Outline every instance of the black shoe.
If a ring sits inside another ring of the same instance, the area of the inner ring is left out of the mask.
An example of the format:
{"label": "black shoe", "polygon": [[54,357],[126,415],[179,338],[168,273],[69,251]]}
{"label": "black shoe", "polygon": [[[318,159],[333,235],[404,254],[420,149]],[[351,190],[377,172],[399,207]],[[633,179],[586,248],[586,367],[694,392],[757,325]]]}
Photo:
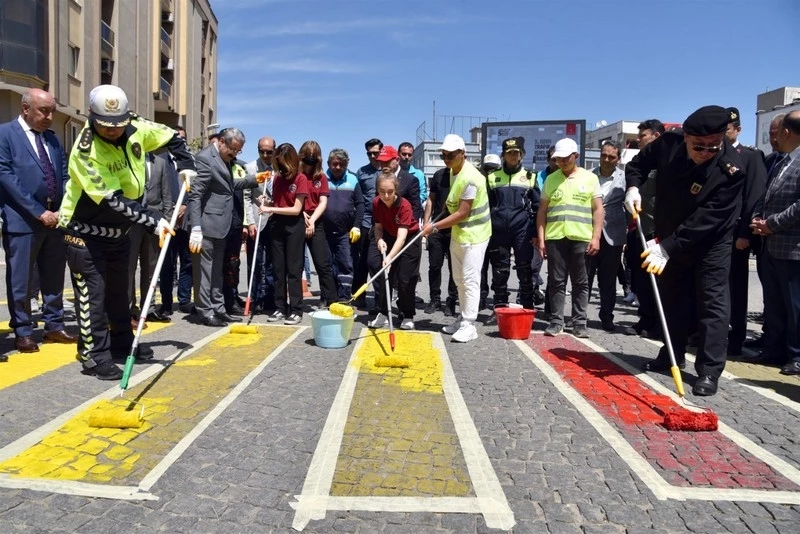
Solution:
{"label": "black shoe", "polygon": [[622,331],[624,335],[632,336],[639,335],[642,331],[642,329],[636,325],[632,325],[634,326],[629,326],[625,327]]}
{"label": "black shoe", "polygon": [[771,353],[765,350],[763,350],[754,356],[744,355],[738,360],[746,363],[766,365],[782,366],[786,363],[786,359]]}
{"label": "black shoe", "polygon": [[496,326],[498,323],[498,319],[496,313],[497,312],[493,312],[484,322],[483,324],[487,326]]}
{"label": "black shoe", "polygon": [[215,327],[223,327],[227,326],[227,323],[217,316],[210,316],[212,317],[207,317],[203,319],[202,324],[206,326]]}
{"label": "black shoe", "polygon": [[235,316],[243,316],[244,312],[243,306],[239,306],[236,302],[230,306],[229,310],[227,310],[228,315]]}
{"label": "black shoe", "polygon": [[436,312],[440,309],[441,305],[441,303],[439,299],[432,299],[428,304],[424,310],[424,313],[429,314],[435,313]]}
{"label": "black shoe", "polygon": [[782,367],[780,373],[784,375],[800,375],[800,360],[795,359],[790,362]]}
{"label": "black shoe", "polygon": [[727,348],[727,355],[730,356],[741,356],[742,354],[742,345],[736,344],[729,344]]}
{"label": "black shoe", "polygon": [[663,340],[663,336],[662,331],[659,327],[655,329],[651,329],[649,330],[645,329],[640,331],[640,336],[648,339],[659,340]]}
{"label": "black shoe", "polygon": [[747,348],[763,348],[765,344],[765,337],[766,336],[762,335],[757,338],[750,339],[745,341],[742,345]]}
{"label": "black shoe", "polygon": [[613,321],[614,320],[606,319],[601,321],[602,329],[605,331],[610,332],[614,332],[616,329],[616,327]]}
{"label": "black shoe", "polygon": [[[138,345],[136,350],[135,359],[141,361],[146,361],[154,358],[154,352],[148,345]],[[129,354],[130,350],[130,346],[125,347],[111,347],[110,351],[113,359],[125,359]]]}
{"label": "black shoe", "polygon": [[534,306],[540,306],[544,304],[545,302],[545,296],[543,292],[538,288],[537,287],[534,291],[533,300],[534,298]]}
{"label": "black shoe", "polygon": [[8,356],[5,354],[0,354],[0,363],[3,363],[8,362]]}
{"label": "black shoe", "polygon": [[479,311],[480,311],[487,308],[487,300],[485,297],[481,297],[479,300]]}
{"label": "black shoe", "polygon": [[243,318],[239,317],[235,317],[227,313],[218,313],[217,312],[216,317],[222,321],[227,322],[241,322]]}
{"label": "black shoe", "polygon": [[103,362],[90,368],[84,365],[83,369],[83,373],[92,376],[94,376],[100,380],[109,381],[122,379],[123,371],[118,366],[112,362]]}
{"label": "black shoe", "polygon": [[172,306],[167,306],[163,305],[159,307],[158,312],[160,314],[163,316],[168,318],[172,316],[173,314]]}
{"label": "black shoe", "polygon": [[[656,358],[656,359],[647,362],[642,366],[642,370],[648,372],[657,372],[666,371],[670,370],[672,366],[671,362],[667,359]],[[677,367],[681,370],[685,369],[686,364],[684,359],[684,361],[677,361]]]}
{"label": "black shoe", "polygon": [[445,301],[444,312],[444,317],[456,317],[455,306],[455,302],[449,298]]}
{"label": "black shoe", "polygon": [[189,303],[179,304],[179,311],[183,313],[189,314],[193,313],[195,307],[193,303],[191,302],[187,302]]}
{"label": "black shoe", "polygon": [[162,312],[154,311],[149,313],[146,317],[146,321],[151,322],[162,322],[166,323],[171,321],[170,317],[161,313]]}
{"label": "black shoe", "polygon": [[718,379],[708,375],[704,375],[699,377],[692,390],[692,393],[697,396],[711,396],[716,394],[718,387]]}

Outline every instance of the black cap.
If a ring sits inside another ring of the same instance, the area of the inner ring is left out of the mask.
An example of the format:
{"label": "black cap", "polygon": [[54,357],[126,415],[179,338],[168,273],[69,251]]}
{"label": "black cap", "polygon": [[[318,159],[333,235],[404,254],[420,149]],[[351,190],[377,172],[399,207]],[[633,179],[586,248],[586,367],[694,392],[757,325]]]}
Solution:
{"label": "black cap", "polygon": [[730,107],[726,108],[726,110],[729,114],[729,123],[739,123],[740,121],[740,114],[738,109],[734,107]]}
{"label": "black cap", "polygon": [[717,134],[725,132],[731,119],[731,112],[720,106],[713,105],[701,107],[691,114],[683,123],[683,130],[686,135],[705,136]]}
{"label": "black cap", "polygon": [[518,150],[524,152],[524,137],[513,137],[507,139],[503,141],[502,146],[502,151],[504,152],[512,150]]}

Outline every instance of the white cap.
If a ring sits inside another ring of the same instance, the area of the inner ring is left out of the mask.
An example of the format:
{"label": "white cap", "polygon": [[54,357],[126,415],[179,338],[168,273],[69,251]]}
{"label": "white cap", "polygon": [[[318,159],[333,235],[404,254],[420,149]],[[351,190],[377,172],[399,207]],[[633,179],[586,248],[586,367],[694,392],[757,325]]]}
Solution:
{"label": "white cap", "polygon": [[495,165],[498,169],[502,164],[500,156],[496,154],[487,154],[483,160],[483,165]]}
{"label": "white cap", "polygon": [[578,148],[577,144],[573,139],[569,138],[565,138],[558,141],[555,145],[555,150],[552,157],[567,157],[574,153],[578,153]]}
{"label": "white cap", "polygon": [[466,152],[465,142],[461,137],[455,134],[449,134],[445,136],[442,146],[438,149],[440,150],[450,152],[461,150]]}
{"label": "white cap", "polygon": [[128,100],[124,91],[119,87],[112,85],[100,85],[91,90],[89,97],[89,106],[92,119],[101,126],[112,127],[117,127],[126,126],[130,121],[130,114]]}

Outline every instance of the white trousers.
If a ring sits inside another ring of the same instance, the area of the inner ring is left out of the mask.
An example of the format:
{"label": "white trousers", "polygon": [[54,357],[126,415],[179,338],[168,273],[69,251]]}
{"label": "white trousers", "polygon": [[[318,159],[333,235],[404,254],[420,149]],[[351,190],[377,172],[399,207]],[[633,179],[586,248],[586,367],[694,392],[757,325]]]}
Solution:
{"label": "white trousers", "polygon": [[453,279],[457,288],[461,313],[462,323],[473,323],[477,318],[479,310],[481,271],[489,240],[476,244],[462,244],[451,238],[450,251],[453,274]]}

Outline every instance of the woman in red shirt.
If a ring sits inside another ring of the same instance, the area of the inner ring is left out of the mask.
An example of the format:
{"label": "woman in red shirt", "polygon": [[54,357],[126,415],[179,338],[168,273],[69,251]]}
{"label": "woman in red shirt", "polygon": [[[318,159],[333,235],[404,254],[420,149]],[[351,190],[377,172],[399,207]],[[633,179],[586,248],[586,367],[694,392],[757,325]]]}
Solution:
{"label": "woman in red shirt", "polygon": [[[382,252],[387,252],[386,258],[389,262],[419,231],[419,223],[408,200],[398,196],[399,179],[390,171],[386,169],[376,180],[377,197],[373,200],[372,210],[373,222],[373,241],[368,250],[368,266],[371,274],[376,273],[383,265]],[[418,239],[389,268],[390,286],[396,286],[398,291],[397,305],[401,315],[401,329],[414,330],[415,298],[415,290],[419,277],[419,269],[421,257],[421,243]],[[383,327],[388,321],[389,308],[385,291],[385,282],[382,276],[375,280],[374,286],[376,303],[380,311],[376,317],[367,324],[371,328]]]}
{"label": "woman in red shirt", "polygon": [[326,307],[338,300],[338,294],[334,281],[328,245],[322,221],[322,216],[326,208],[330,193],[327,177],[322,168],[322,150],[316,141],[311,140],[304,142],[299,151],[300,165],[300,171],[308,177],[309,183],[309,193],[304,202],[305,241],[309,249],[319,281],[321,293],[320,300],[320,305]]}
{"label": "woman in red shirt", "polygon": [[[275,277],[275,299],[276,311],[266,319],[273,322],[284,320],[284,324],[294,325],[301,323],[302,315],[303,293],[301,279],[304,261],[305,231],[305,224],[302,210],[304,201],[309,194],[308,178],[299,171],[299,157],[294,147],[286,142],[276,148],[273,163],[275,174],[273,181],[272,202],[261,207],[261,212],[271,214],[268,222],[271,240],[271,253]],[[287,286],[289,295],[289,301],[287,306]]]}

